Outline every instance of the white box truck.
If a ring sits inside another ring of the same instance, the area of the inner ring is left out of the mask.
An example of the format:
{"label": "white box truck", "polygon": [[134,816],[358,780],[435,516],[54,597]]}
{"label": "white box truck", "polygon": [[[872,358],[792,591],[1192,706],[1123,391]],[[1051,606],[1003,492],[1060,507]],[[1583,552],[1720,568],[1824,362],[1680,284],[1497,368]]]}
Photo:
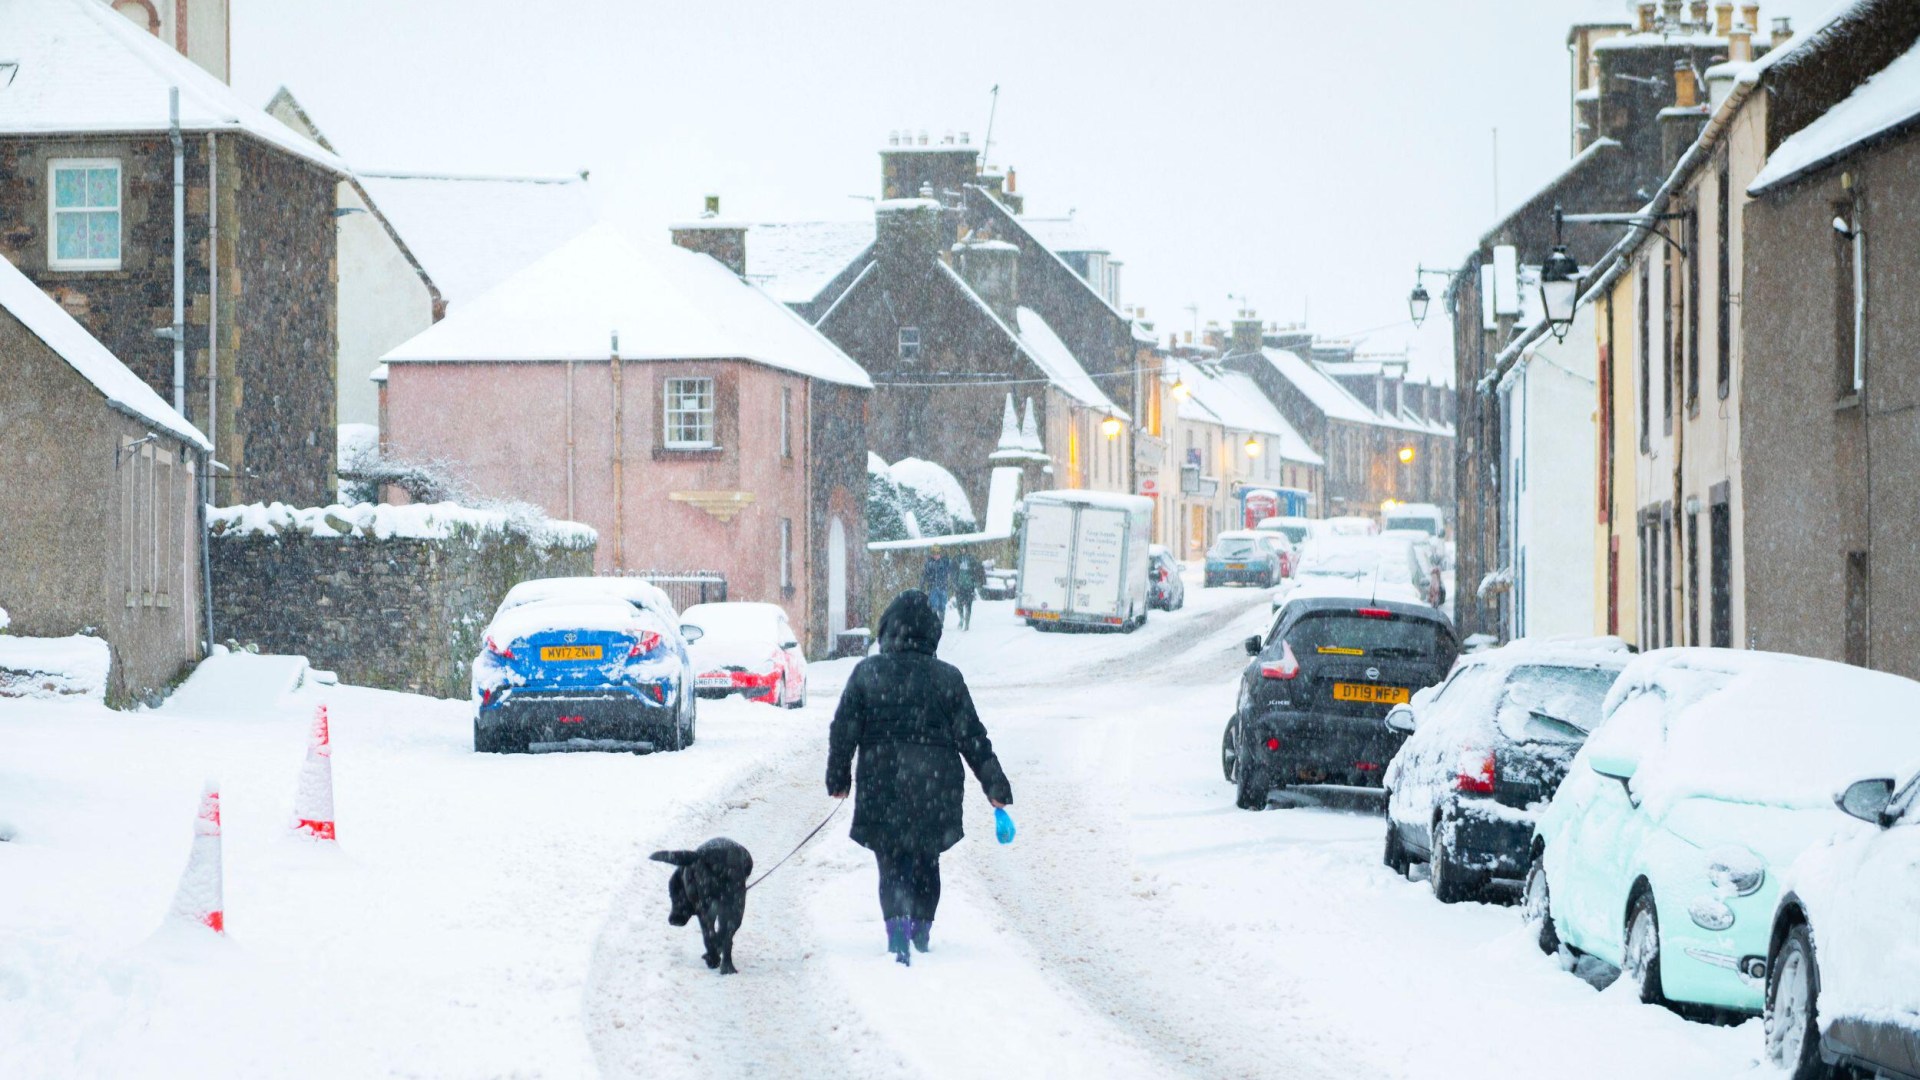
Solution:
{"label": "white box truck", "polygon": [[1149,585],[1149,549],[1153,501],[1145,497],[1086,491],[1046,491],[1029,494],[1025,500],[1026,516],[1021,538],[1016,614],[1038,629],[1077,627],[1130,631],[1147,621]]}

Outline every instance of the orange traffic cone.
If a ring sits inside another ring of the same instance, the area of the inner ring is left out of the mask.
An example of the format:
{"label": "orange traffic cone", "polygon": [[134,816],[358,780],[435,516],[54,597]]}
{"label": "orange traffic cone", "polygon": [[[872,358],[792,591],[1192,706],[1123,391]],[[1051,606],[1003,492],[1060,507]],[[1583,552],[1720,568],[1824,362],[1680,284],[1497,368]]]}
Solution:
{"label": "orange traffic cone", "polygon": [[311,731],[310,742],[300,776],[294,811],[294,830],[317,840],[332,841],[336,839],[331,771],[331,749],[327,707],[323,704],[317,707]]}
{"label": "orange traffic cone", "polygon": [[217,784],[209,780],[204,790],[194,826],[194,837],[187,866],[182,876],[170,914],[172,918],[203,925],[218,933],[224,933],[224,917],[220,798]]}

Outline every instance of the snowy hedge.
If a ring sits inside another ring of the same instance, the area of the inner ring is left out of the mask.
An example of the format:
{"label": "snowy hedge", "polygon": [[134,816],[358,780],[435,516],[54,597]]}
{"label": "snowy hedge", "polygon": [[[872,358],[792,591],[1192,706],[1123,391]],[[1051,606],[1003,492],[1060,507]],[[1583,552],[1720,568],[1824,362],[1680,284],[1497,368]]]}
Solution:
{"label": "snowy hedge", "polygon": [[876,455],[869,454],[868,536],[871,541],[895,541],[973,532],[978,526],[963,487],[952,473],[934,462],[908,457],[890,466]]}
{"label": "snowy hedge", "polygon": [[597,542],[597,532],[584,524],[549,519],[532,508],[480,509],[449,503],[395,505],[379,504],[336,505],[320,508],[296,508],[278,502],[212,508],[208,510],[208,531],[216,536],[277,536],[285,534],[329,538],[409,539],[446,540],[458,537],[473,538],[489,534],[522,534],[539,547],[592,548]]}

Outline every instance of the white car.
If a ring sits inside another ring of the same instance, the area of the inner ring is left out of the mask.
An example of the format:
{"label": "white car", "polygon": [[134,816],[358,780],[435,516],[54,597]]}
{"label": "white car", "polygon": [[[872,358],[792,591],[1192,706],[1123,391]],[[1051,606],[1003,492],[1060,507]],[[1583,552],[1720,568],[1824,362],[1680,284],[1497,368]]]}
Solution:
{"label": "white car", "polygon": [[1766,1022],[1768,1056],[1797,1080],[1835,1075],[1840,1065],[1869,1075],[1920,1076],[1920,775],[1914,775],[1897,792],[1894,778],[1881,776],[1852,783],[1836,797],[1839,807],[1853,818],[1832,841],[1807,849],[1783,875],[1781,898],[1774,917],[1769,953]]}
{"label": "white car", "polygon": [[723,697],[734,695],[787,708],[799,709],[806,703],[807,671],[805,656],[783,608],[772,603],[726,602],[691,605],[681,616],[682,624],[700,629],[702,635],[688,646],[700,697]]}
{"label": "white car", "polygon": [[1302,548],[1313,535],[1315,523],[1312,519],[1302,517],[1280,516],[1262,519],[1256,526],[1256,531],[1278,531],[1284,533],[1296,549]]}
{"label": "white car", "polygon": [[1920,771],[1920,682],[1824,660],[1743,650],[1682,648],[1649,652],[1629,664],[1608,695],[1601,723],[1576,756],[1538,826],[1526,881],[1524,909],[1544,951],[1563,945],[1621,969],[1643,1001],[1755,1013],[1762,1011],[1772,927],[1784,870],[1852,822],[1834,805],[1833,792],[1863,776]]}
{"label": "white car", "polygon": [[678,616],[670,599],[663,590],[642,578],[619,576],[578,576],[525,580],[513,586],[500,603],[495,615],[529,604],[555,601],[586,602],[609,598],[621,600],[651,610],[670,622],[678,622]]}
{"label": "white car", "polygon": [[1434,538],[1444,536],[1444,514],[1437,505],[1429,503],[1404,503],[1382,513],[1382,531],[1417,531]]}
{"label": "white car", "polygon": [[1410,545],[1404,541],[1367,536],[1328,537],[1312,544],[1295,569],[1294,584],[1274,591],[1271,607],[1276,611],[1291,599],[1311,597],[1341,597],[1395,601],[1416,604],[1429,604],[1429,572]]}

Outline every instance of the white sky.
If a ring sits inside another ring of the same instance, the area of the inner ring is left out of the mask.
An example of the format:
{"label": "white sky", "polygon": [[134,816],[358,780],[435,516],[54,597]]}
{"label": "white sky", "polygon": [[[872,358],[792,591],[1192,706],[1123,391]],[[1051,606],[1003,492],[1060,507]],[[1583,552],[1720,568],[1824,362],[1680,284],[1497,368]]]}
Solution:
{"label": "white sky", "polygon": [[[1075,212],[1125,263],[1124,302],[1145,305],[1162,333],[1209,319],[1227,319],[1243,294],[1267,320],[1309,320],[1323,336],[1367,330],[1366,350],[1415,346],[1417,374],[1450,377],[1449,333],[1440,303],[1420,334],[1405,321],[1414,265],[1454,266],[1494,218],[1492,129],[1499,128],[1501,205],[1507,208],[1562,167],[1568,156],[1568,24],[1630,11],[1616,0],[1269,0],[1265,2],[980,0],[936,5],[837,0],[540,0],[234,0],[233,85],[262,104],[280,84],[292,88],[343,154],[358,165],[460,171],[566,172],[588,167],[604,215],[648,233],[698,212],[703,194],[720,193],[726,216],[765,220],[859,218],[878,189],[878,149],[895,127],[985,134],[991,85],[1002,87],[991,160],[1015,167],[1031,213]],[[1826,0],[1781,0],[1762,6],[1762,25],[1783,14],[1802,27]]]}

